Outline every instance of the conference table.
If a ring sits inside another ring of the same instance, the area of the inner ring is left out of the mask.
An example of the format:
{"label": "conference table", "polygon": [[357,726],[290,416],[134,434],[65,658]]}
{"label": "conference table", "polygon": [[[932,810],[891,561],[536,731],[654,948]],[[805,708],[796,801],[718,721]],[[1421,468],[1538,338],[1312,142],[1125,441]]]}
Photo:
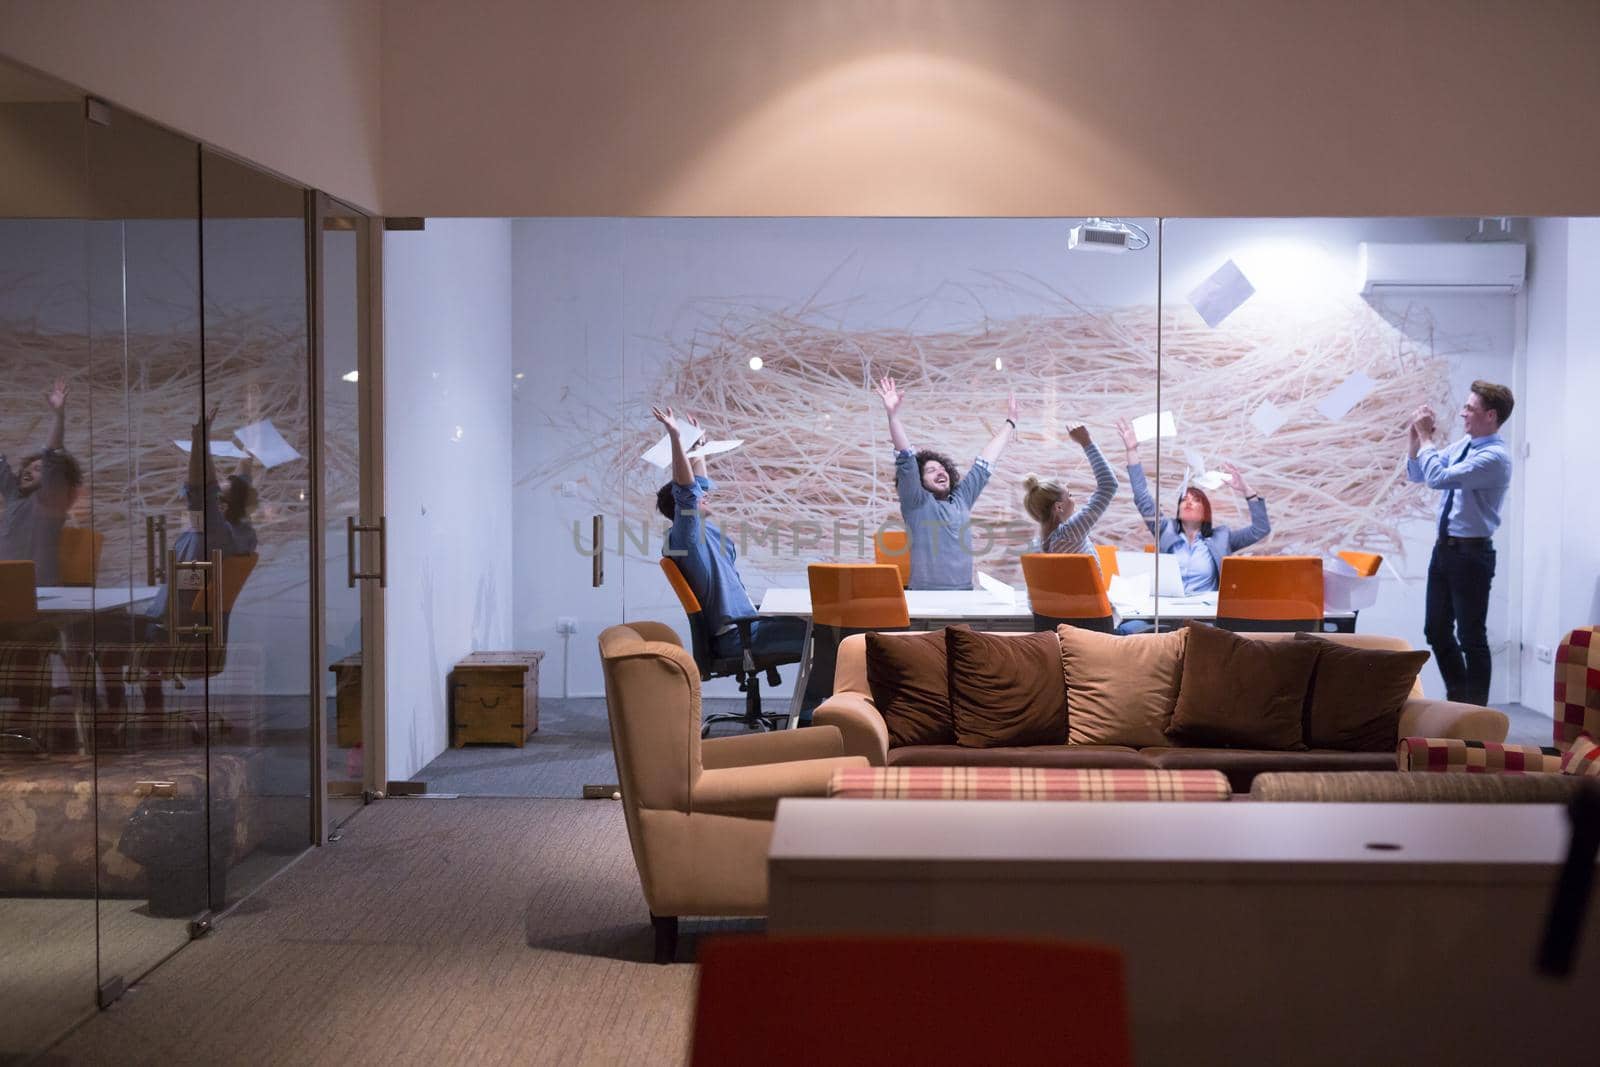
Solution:
{"label": "conference table", "polygon": [[85,614],[116,610],[155,598],[160,592],[160,586],[133,586],[121,585],[96,587],[82,586],[41,586],[36,589],[36,609],[40,615],[51,616]]}
{"label": "conference table", "polygon": [[[1025,591],[958,590],[954,591],[908,590],[904,593],[913,629],[934,629],[953,623],[966,623],[982,629],[1001,630],[1032,630],[1033,613]],[[1217,618],[1217,592],[1155,598],[1151,596],[1119,597],[1110,601],[1120,621],[1211,620]],[[758,608],[759,615],[787,615],[809,618],[812,612],[809,588],[776,587],[767,589]],[[1354,611],[1333,611],[1324,614],[1324,629],[1353,630]]]}

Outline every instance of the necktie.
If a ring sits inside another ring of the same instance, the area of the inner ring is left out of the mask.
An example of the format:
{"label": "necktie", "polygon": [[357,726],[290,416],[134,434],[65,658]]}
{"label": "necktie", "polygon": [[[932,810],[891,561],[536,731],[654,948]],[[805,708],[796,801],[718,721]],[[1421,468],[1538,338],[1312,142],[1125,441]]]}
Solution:
{"label": "necktie", "polygon": [[[1449,521],[1456,489],[1452,488],[1446,492],[1438,525],[1438,536],[1442,539],[1448,536]],[[1451,463],[1452,466],[1463,461],[1471,450],[1472,441],[1470,437],[1460,452]]]}

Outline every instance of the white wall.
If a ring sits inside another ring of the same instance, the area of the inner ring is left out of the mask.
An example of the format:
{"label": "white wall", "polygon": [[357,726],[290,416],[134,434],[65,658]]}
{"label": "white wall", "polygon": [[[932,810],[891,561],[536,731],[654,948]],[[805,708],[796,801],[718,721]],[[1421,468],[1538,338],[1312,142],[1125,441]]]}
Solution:
{"label": "white wall", "polygon": [[0,53],[125,108],[368,209],[380,210],[380,6],[378,0],[276,0],[272,3],[217,3],[212,0],[48,0],[0,0]]}
{"label": "white wall", "polygon": [[1513,419],[1520,420],[1528,451],[1519,472],[1528,500],[1524,530],[1525,583],[1523,589],[1522,703],[1549,715],[1552,705],[1554,666],[1540,658],[1540,648],[1553,650],[1568,629],[1600,622],[1600,500],[1582,458],[1593,453],[1594,401],[1600,394],[1600,283],[1600,219],[1550,219],[1534,223],[1535,256],[1531,262],[1528,307],[1527,382]]}
{"label": "white wall", "polygon": [[430,220],[425,231],[389,233],[385,241],[385,482],[388,543],[387,624],[388,780],[408,779],[448,746],[447,675],[454,663],[469,651],[509,649],[512,636],[511,381],[511,222],[503,220]]}

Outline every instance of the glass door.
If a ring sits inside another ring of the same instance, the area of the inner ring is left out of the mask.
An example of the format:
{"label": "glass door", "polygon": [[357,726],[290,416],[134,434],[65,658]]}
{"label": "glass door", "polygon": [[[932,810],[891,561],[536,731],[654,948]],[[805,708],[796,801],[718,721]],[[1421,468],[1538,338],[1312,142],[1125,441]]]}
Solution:
{"label": "glass door", "polygon": [[82,688],[89,691],[96,757],[94,803],[98,842],[99,994],[103,1004],[190,939],[190,924],[210,907],[208,760],[203,687],[185,686],[175,672],[171,646],[179,627],[199,625],[193,572],[174,572],[169,551],[185,536],[190,430],[203,417],[198,145],[112,108],[90,109],[88,126],[90,363],[81,407],[69,396],[68,438],[85,417],[93,426],[95,447],[88,460],[92,532],[103,535],[85,636],[71,642],[89,647]]}
{"label": "glass door", "polygon": [[379,784],[380,766],[373,741],[380,673],[368,636],[383,582],[385,535],[372,470],[371,432],[376,384],[370,318],[372,291],[372,223],[366,214],[323,195],[318,202],[318,346],[322,400],[320,422],[322,466],[322,640],[324,660],[320,683],[324,720],[320,734],[327,787],[323,826],[329,831],[351,816]]}

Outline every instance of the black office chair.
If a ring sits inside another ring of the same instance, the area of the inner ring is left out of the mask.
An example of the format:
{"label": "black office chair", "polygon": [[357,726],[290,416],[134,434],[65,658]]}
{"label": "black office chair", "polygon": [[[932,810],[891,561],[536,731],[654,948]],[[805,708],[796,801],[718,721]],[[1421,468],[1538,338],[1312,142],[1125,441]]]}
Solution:
{"label": "black office chair", "polygon": [[781,680],[776,667],[801,662],[803,647],[758,653],[753,651],[753,627],[759,616],[743,616],[730,620],[738,627],[739,653],[731,656],[716,656],[710,626],[697,597],[672,559],[664,557],[660,561],[661,568],[678,597],[688,619],[692,655],[703,682],[720,677],[734,677],[745,694],[745,710],[741,713],[721,713],[702,716],[702,737],[708,736],[713,724],[726,721],[741,722],[748,729],[777,730],[778,721],[790,717],[788,712],[763,713],[761,705],[760,682],[763,671],[770,686],[777,686]]}

